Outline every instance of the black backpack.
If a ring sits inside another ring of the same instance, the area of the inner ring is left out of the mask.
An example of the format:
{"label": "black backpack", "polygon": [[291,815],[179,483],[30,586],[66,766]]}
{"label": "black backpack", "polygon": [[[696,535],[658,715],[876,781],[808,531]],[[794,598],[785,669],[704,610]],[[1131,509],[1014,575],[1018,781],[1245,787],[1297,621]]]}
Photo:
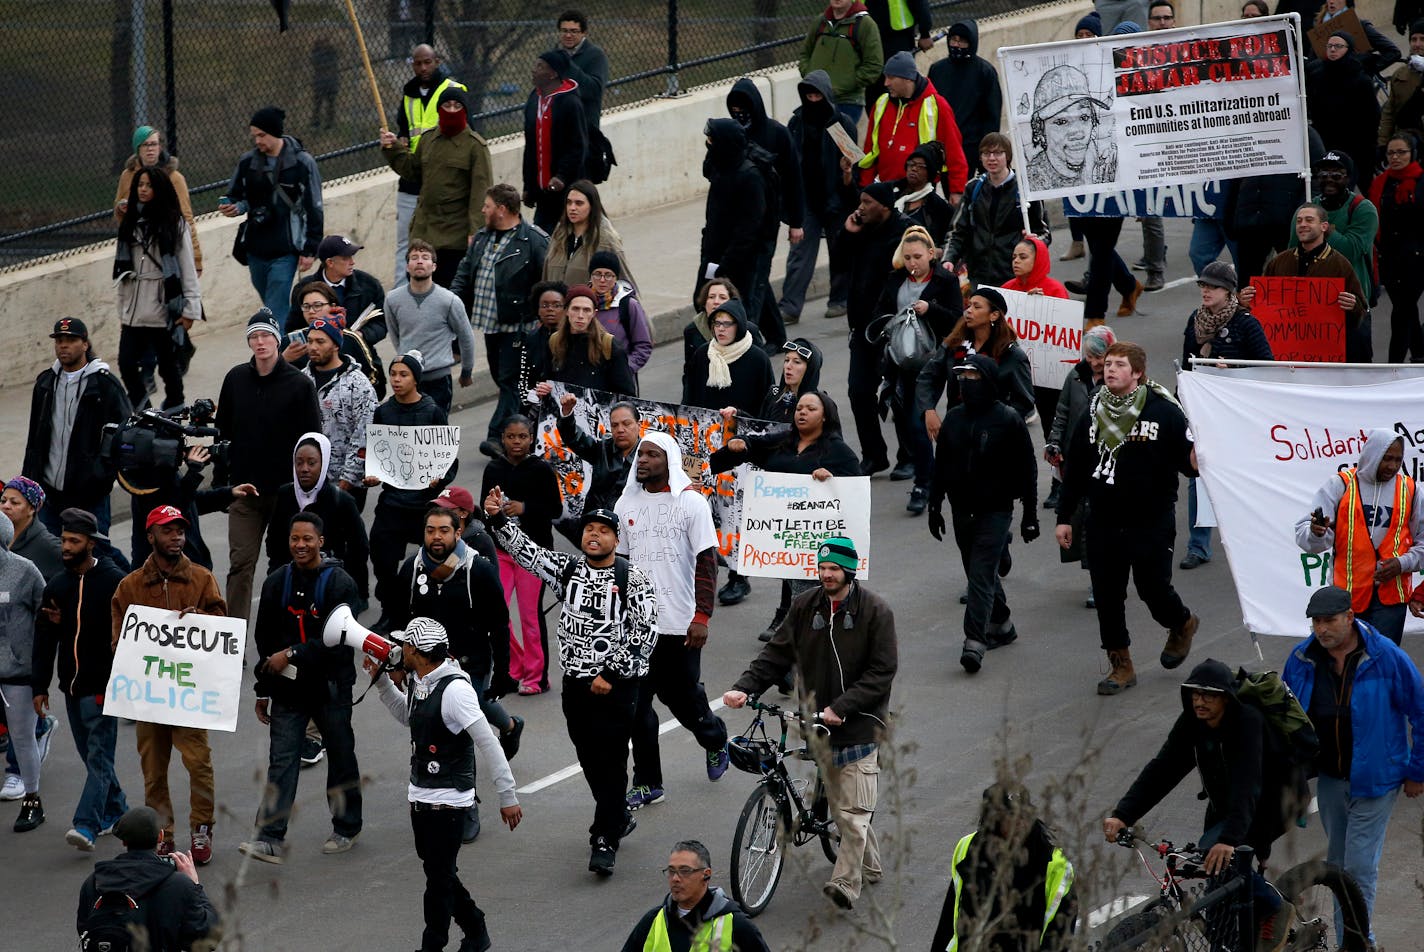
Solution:
{"label": "black backpack", "polygon": [[86,916],[79,938],[79,946],[82,952],[130,952],[137,948],[148,949],[153,944],[147,940],[144,910],[137,900],[122,891],[107,891],[100,894]]}
{"label": "black backpack", "polygon": [[611,143],[598,128],[588,127],[587,132],[587,141],[588,145],[585,164],[585,174],[588,180],[596,185],[605,183],[610,176],[612,167],[618,164]]}

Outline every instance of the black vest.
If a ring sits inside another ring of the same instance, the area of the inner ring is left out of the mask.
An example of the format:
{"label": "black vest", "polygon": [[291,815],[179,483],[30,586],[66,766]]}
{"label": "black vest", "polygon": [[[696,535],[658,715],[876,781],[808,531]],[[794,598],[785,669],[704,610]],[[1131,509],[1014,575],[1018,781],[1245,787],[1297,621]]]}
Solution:
{"label": "black vest", "polygon": [[475,776],[474,757],[474,742],[467,732],[452,733],[445,724],[441,713],[443,694],[452,680],[459,678],[469,682],[469,678],[461,671],[442,678],[431,693],[423,700],[416,700],[412,684],[409,706],[409,722],[412,750],[410,783],[418,787],[465,791],[473,789]]}

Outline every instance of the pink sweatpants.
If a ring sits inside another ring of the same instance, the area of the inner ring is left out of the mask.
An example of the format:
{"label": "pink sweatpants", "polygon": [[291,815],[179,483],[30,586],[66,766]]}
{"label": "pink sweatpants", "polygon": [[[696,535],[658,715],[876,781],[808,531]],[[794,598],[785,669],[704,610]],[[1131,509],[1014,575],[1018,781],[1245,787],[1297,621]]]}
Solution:
{"label": "pink sweatpants", "polygon": [[506,552],[500,551],[498,555],[500,576],[506,599],[513,608],[516,599],[522,638],[515,635],[513,619],[510,624],[510,676],[522,684],[536,685],[542,690],[548,690],[547,630],[541,608],[543,584],[538,577],[522,568]]}

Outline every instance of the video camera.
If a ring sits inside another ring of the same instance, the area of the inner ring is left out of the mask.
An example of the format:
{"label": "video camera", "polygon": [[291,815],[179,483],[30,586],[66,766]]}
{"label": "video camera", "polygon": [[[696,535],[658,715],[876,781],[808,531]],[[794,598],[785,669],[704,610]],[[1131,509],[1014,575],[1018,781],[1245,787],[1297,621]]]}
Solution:
{"label": "video camera", "polygon": [[[121,423],[108,424],[104,427],[100,451],[101,456],[117,473],[118,480],[130,494],[145,494],[171,484],[182,466],[188,447],[187,438],[221,437],[219,429],[212,425],[216,405],[209,399],[198,399],[190,405],[166,410],[146,409],[135,413]],[[215,466],[224,467],[227,461],[228,441],[216,440],[209,449]]]}

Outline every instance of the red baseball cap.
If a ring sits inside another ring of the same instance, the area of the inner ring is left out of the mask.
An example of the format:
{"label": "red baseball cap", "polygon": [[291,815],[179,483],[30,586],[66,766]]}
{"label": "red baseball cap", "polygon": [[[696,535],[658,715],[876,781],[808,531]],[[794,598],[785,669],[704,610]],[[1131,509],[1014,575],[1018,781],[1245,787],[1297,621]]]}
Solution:
{"label": "red baseball cap", "polygon": [[475,501],[470,491],[462,487],[450,486],[445,489],[434,501],[436,505],[449,509],[461,509],[468,513],[475,512]]}
{"label": "red baseball cap", "polygon": [[155,526],[175,522],[182,522],[187,527],[188,521],[180,509],[170,505],[165,505],[153,509],[147,517],[145,525],[146,529],[150,529]]}

